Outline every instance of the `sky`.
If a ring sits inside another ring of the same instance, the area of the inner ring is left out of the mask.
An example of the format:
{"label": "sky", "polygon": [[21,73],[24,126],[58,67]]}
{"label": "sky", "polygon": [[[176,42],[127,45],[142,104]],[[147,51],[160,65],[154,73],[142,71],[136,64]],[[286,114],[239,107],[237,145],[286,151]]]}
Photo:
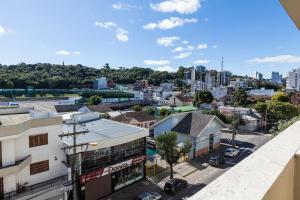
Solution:
{"label": "sky", "polygon": [[203,65],[210,69],[221,69],[221,58],[224,57],[224,69],[236,74],[253,76],[255,70],[263,73],[265,77],[270,77],[271,71],[279,71],[285,75],[291,69],[300,67],[300,32],[290,19],[278,0],[152,0],[41,0],[0,0],[0,64],[35,63],[52,63],[79,64],[99,68],[108,62],[112,68],[137,66],[148,67],[157,70],[175,71],[180,65],[187,66]]}

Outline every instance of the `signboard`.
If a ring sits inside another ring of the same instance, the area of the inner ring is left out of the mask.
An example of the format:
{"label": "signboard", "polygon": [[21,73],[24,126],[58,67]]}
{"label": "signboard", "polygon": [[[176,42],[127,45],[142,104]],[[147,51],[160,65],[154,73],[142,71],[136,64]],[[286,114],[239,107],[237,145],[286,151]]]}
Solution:
{"label": "signboard", "polygon": [[119,163],[108,167],[102,168],[100,168],[89,173],[81,175],[80,178],[80,183],[83,184],[87,181],[93,179],[98,178],[117,171],[130,167],[130,166],[141,162],[145,160],[145,156],[142,156],[135,158]]}

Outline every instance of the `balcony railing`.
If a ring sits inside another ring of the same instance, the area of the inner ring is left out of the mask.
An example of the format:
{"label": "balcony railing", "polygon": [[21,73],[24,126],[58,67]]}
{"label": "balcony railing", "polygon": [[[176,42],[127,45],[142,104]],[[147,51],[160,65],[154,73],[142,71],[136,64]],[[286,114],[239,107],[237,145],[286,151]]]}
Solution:
{"label": "balcony railing", "polygon": [[55,187],[60,186],[62,187],[68,183],[68,177],[67,175],[65,176],[57,177],[57,178],[46,181],[36,184],[28,186],[24,186],[20,188],[15,191],[9,192],[10,193],[5,193],[0,199],[11,200],[9,199],[14,199],[22,197],[46,190]]}

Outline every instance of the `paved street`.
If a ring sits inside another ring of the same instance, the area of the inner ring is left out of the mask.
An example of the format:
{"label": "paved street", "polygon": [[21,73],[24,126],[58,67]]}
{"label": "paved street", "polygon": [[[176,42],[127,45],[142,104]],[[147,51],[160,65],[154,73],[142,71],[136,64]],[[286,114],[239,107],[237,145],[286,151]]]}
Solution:
{"label": "paved street", "polygon": [[[104,199],[108,200],[133,199],[139,194],[146,191],[153,191],[160,192],[163,198],[161,199],[172,200],[183,199],[190,196],[194,194],[211,182],[224,173],[236,164],[245,158],[249,155],[254,151],[267,142],[272,138],[268,135],[258,134],[242,134],[236,135],[236,143],[240,148],[240,154],[235,158],[227,158],[224,164],[219,168],[213,167],[208,165],[207,163],[209,156],[207,156],[198,160],[181,163],[174,167],[175,177],[183,178],[188,181],[188,188],[179,192],[174,195],[170,195],[166,193],[162,190],[165,182],[169,177],[169,172],[167,171],[162,173],[158,176],[153,179],[152,178],[153,182],[147,180],[137,183],[111,195]],[[219,151],[212,153],[222,153],[230,144],[222,143]],[[226,138],[231,138],[231,134],[223,133],[222,136],[222,142]],[[190,173],[186,173],[187,170]]]}

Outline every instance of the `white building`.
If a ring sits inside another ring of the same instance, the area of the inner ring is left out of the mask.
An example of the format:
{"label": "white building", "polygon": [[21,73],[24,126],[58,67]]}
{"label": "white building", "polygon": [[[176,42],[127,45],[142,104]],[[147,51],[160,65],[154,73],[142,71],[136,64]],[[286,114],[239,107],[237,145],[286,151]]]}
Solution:
{"label": "white building", "polygon": [[245,81],[240,79],[235,79],[237,80],[231,81],[230,82],[228,87],[237,88],[237,87],[241,88],[245,88],[246,86]]}
{"label": "white building", "polygon": [[227,87],[221,86],[219,87],[213,87],[210,91],[215,99],[218,100],[219,100],[227,95]]}
{"label": "white building", "polygon": [[191,90],[192,92],[201,91],[206,91],[207,89],[207,84],[205,82],[201,81],[197,80],[199,81],[197,81],[193,84],[191,86]]}
{"label": "white building", "polygon": [[[1,165],[0,172],[0,191],[5,197],[12,196],[12,199],[51,199],[49,198],[65,199],[64,194],[68,189],[62,185],[67,181],[68,168],[62,163],[66,160],[64,152],[61,148],[63,144],[59,136],[62,132],[62,117],[50,112],[38,112],[30,111],[30,113],[22,114],[0,115],[1,126],[0,127],[0,161]],[[46,184],[42,187],[38,184],[43,182]],[[35,187],[34,191],[29,188]]]}
{"label": "white building", "polygon": [[189,154],[189,158],[194,158],[202,155],[206,153],[211,150],[218,148],[220,145],[221,129],[227,127],[218,117],[211,115],[206,115],[199,111],[193,112],[187,112],[183,113],[173,114],[162,120],[153,125],[150,130],[150,136],[156,138],[156,137],[169,131],[174,131],[178,133],[177,141],[179,145],[183,143],[188,140],[192,143],[192,148]]}
{"label": "white building", "polygon": [[260,89],[253,89],[249,91],[249,96],[263,96],[272,97],[274,94],[274,89],[268,89],[262,88]]}
{"label": "white building", "polygon": [[165,91],[172,91],[176,88],[175,87],[174,83],[162,83],[161,82],[160,87],[162,87],[162,90]]}
{"label": "white building", "polygon": [[95,80],[94,83],[94,89],[101,90],[103,89],[107,89],[108,88],[107,83],[107,79],[106,77],[102,77],[100,78]]}
{"label": "white building", "polygon": [[291,90],[293,90],[300,91],[300,68],[296,69],[295,69],[289,72],[288,73],[287,79],[286,82],[287,86],[286,84],[286,89]]}

